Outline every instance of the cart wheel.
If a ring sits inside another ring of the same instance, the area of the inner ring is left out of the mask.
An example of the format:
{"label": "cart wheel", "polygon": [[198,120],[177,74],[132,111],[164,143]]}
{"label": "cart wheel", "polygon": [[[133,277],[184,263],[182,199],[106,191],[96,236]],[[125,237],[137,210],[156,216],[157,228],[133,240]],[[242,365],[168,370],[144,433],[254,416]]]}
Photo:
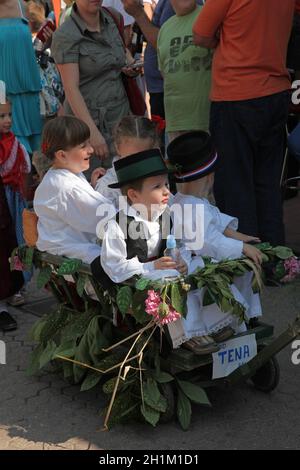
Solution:
{"label": "cart wheel", "polygon": [[162,383],[164,384],[159,384],[159,387],[162,394],[166,399],[167,401],[167,407],[166,412],[161,415],[160,420],[161,423],[166,423],[170,422],[173,418],[175,414],[175,400],[174,391],[172,385],[169,383]]}
{"label": "cart wheel", "polygon": [[274,356],[265,364],[259,369],[256,372],[251,378],[251,382],[252,381],[256,389],[266,393],[269,393],[274,390],[277,386],[279,382],[280,378],[280,369],[279,364],[275,356]]}

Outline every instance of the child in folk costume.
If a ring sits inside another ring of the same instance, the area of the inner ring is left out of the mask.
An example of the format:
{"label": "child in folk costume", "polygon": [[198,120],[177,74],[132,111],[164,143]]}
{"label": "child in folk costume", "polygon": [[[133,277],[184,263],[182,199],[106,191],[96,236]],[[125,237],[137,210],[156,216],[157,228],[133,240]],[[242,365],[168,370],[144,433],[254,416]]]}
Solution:
{"label": "child in folk costume", "polygon": [[[258,267],[262,260],[261,252],[248,242],[260,242],[258,238],[246,235],[237,231],[238,225],[238,219],[222,213],[207,200],[212,194],[214,178],[214,169],[217,163],[217,156],[208,133],[200,131],[187,133],[178,137],[168,146],[167,153],[170,165],[175,168],[174,178],[176,182],[180,184],[180,190],[174,197],[173,204],[181,207],[182,211],[178,217],[179,212],[173,211],[174,225],[177,229],[181,226],[180,234],[185,245],[193,255],[190,271],[203,266],[202,256],[209,256],[216,262],[226,259],[237,259],[243,256],[249,257]],[[203,327],[203,321],[210,333],[217,329],[217,318],[220,312],[216,304],[204,307],[202,305],[204,289],[190,293],[190,302],[198,305],[202,313],[201,317],[187,317],[184,326],[187,336],[193,335]],[[236,277],[231,289],[236,299],[245,306],[247,319],[256,318],[262,314],[259,294],[254,294],[251,285],[253,273],[248,272],[242,276]],[[228,317],[227,321],[238,332],[245,331],[246,327],[244,323],[239,326]],[[203,235],[195,243],[195,234],[200,230]],[[202,211],[197,211],[200,207]]]}
{"label": "child in folk costume", "polygon": [[42,180],[35,193],[34,200],[34,209],[38,217],[38,233],[37,248],[42,251],[46,251],[50,253],[79,259],[88,264],[100,255],[101,248],[97,243],[96,230],[97,224],[103,219],[102,215],[97,213],[99,206],[105,206],[112,216],[116,212],[112,204],[105,198],[93,189],[86,179],[82,172],[88,169],[93,151],[89,141],[90,135],[90,130],[84,122],[73,116],[62,116],[49,121],[45,126],[43,132],[43,152],[52,165]]}
{"label": "child in folk costume", "polygon": [[[104,236],[101,255],[101,264],[104,271],[114,283],[123,282],[135,275],[141,275],[154,279],[172,276],[186,273],[190,255],[186,250],[182,250],[182,259],[176,264],[170,257],[162,256],[166,243],[162,220],[165,215],[170,194],[168,186],[167,170],[159,149],[153,149],[129,156],[114,163],[118,179],[118,183],[109,186],[121,188],[122,194],[127,196],[128,203],[120,212],[117,218],[108,222]],[[181,328],[179,333],[183,332],[182,342],[199,354],[206,354],[217,351],[219,349],[215,342],[208,335],[204,327],[202,336],[189,342]],[[189,308],[194,306],[188,306],[188,317],[190,314]],[[220,311],[220,317],[226,317]],[[198,305],[197,312],[192,313],[192,316],[198,313]],[[174,334],[178,335],[178,331],[170,334]]]}
{"label": "child in folk costume", "polygon": [[14,318],[9,314],[7,306],[7,300],[13,297],[13,295],[19,292],[24,282],[22,272],[18,271],[11,271],[9,259],[13,250],[17,246],[17,242],[15,234],[15,229],[7,202],[5,191],[1,176],[0,177],[0,271],[1,275],[0,290],[0,330],[7,331],[17,328],[17,324]]}
{"label": "child in folk costume", "polygon": [[[114,158],[113,162],[132,154],[153,148],[159,147],[160,137],[157,131],[157,124],[145,117],[141,117],[131,115],[123,117],[114,130],[114,143],[118,156]],[[104,175],[99,178],[97,168],[92,175],[92,185],[95,177],[100,179],[98,179],[94,186],[96,191],[97,191],[109,200],[118,208],[121,192],[119,188],[113,188],[109,187],[109,184],[117,182],[117,178],[114,166],[113,168],[108,169]]]}
{"label": "child in folk costume", "polygon": [[[26,206],[26,202],[24,196],[24,191],[25,175],[29,173],[31,168],[30,160],[27,152],[24,146],[22,145],[11,131],[12,121],[12,111],[10,102],[6,101],[6,103],[0,105],[0,173],[3,183],[8,206],[15,229],[15,233],[18,245],[24,245],[22,219],[22,214],[23,210]],[[10,300],[11,305],[20,305],[25,302],[21,292],[17,292]],[[29,280],[31,274],[25,273],[25,280]]]}
{"label": "child in folk costume", "polygon": [[101,257],[101,264],[104,271],[114,283],[120,283],[136,275],[148,275],[157,270],[171,270],[172,275],[178,275],[177,271],[186,270],[186,264],[178,266],[171,258],[162,256],[166,240],[162,238],[162,216],[166,209],[170,195],[168,184],[168,171],[161,154],[160,149],[156,148],[140,152],[115,161],[114,166],[118,182],[108,185],[112,188],[120,188],[122,195],[126,197],[124,205],[115,219],[108,222],[103,239]]}

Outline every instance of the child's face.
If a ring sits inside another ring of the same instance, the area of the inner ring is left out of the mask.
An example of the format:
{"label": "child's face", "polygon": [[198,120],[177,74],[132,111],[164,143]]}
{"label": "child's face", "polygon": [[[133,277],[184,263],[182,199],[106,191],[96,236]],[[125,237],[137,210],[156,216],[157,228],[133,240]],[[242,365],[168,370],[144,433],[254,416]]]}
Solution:
{"label": "child's face", "polygon": [[8,133],[10,130],[12,122],[12,118],[11,107],[10,103],[5,103],[7,104],[0,104],[0,133]]}
{"label": "child's face", "polygon": [[133,154],[147,150],[153,148],[153,143],[152,139],[147,138],[147,139],[136,138],[130,137],[123,137],[119,143],[116,147],[117,152],[120,158],[123,158]]}
{"label": "child's face", "polygon": [[93,153],[93,148],[88,140],[68,150],[61,150],[56,153],[56,159],[59,163],[59,167],[66,169],[76,174],[85,171],[89,168],[90,164],[90,158]]}
{"label": "child's face", "polygon": [[167,175],[160,175],[156,176],[153,176],[145,179],[142,187],[141,191],[137,191],[133,189],[130,189],[127,194],[133,205],[145,206],[145,214],[147,211],[148,218],[151,219],[151,215],[158,211],[163,211],[166,207],[168,203],[170,192],[168,186],[168,179]]}

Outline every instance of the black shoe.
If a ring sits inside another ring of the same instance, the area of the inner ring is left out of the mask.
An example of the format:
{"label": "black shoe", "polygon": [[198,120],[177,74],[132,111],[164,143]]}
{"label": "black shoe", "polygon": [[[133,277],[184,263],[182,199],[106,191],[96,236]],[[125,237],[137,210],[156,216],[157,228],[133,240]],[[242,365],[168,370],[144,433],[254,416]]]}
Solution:
{"label": "black shoe", "polygon": [[0,330],[4,331],[8,331],[13,330],[17,328],[17,323],[9,313],[5,311],[1,311],[3,312],[0,312]]}
{"label": "black shoe", "polygon": [[258,318],[256,317],[254,317],[249,319],[249,328],[252,329],[256,328],[256,327],[260,326],[260,323]]}

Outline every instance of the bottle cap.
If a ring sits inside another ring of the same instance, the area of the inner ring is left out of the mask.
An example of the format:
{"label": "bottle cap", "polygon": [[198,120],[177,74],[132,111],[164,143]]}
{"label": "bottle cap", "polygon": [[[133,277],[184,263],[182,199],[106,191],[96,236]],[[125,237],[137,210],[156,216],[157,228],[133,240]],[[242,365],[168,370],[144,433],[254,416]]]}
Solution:
{"label": "bottle cap", "polygon": [[176,240],[174,236],[175,235],[168,235],[167,238],[166,246],[169,250],[170,249],[176,248]]}

